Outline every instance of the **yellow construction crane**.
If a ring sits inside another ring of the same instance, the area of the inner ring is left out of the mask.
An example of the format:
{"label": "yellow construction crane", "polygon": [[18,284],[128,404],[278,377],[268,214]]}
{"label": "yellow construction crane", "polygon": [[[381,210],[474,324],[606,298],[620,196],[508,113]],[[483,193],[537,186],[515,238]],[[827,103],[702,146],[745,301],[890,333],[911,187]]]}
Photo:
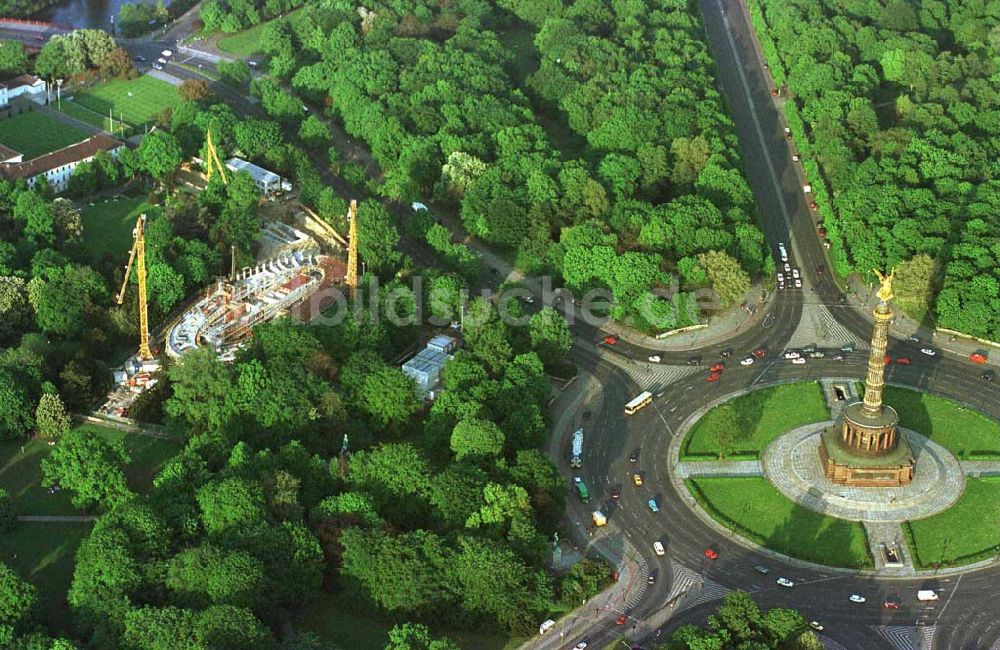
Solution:
{"label": "yellow construction crane", "polygon": [[349,224],[348,252],[347,271],[345,280],[349,291],[349,294],[352,298],[358,285],[358,240],[357,217],[357,204],[356,200],[351,200],[348,214]]}
{"label": "yellow construction crane", "polygon": [[216,149],[213,143],[210,128],[207,132],[207,138],[206,147],[208,160],[206,161],[207,169],[207,178],[210,182],[213,176],[213,172],[217,169],[223,184],[228,184],[225,165],[221,162]]}
{"label": "yellow construction crane", "polygon": [[140,361],[148,361],[154,359],[149,344],[146,272],[144,238],[144,227],[146,219],[145,212],[138,217],[133,233],[134,242],[125,271],[122,288],[117,297],[117,304],[122,304],[128,283],[133,262],[135,262],[139,289],[139,316],[140,342],[138,354]]}

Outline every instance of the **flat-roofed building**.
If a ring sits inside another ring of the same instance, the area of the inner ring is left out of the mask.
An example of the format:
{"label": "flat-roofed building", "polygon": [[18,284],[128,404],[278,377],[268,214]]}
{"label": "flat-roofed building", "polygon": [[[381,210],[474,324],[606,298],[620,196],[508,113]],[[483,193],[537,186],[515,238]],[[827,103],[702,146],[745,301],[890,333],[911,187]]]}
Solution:
{"label": "flat-roofed building", "polygon": [[226,162],[227,168],[233,172],[246,171],[253,179],[255,184],[263,195],[268,196],[276,193],[282,190],[281,177],[277,174],[250,162],[239,158],[233,157]]}

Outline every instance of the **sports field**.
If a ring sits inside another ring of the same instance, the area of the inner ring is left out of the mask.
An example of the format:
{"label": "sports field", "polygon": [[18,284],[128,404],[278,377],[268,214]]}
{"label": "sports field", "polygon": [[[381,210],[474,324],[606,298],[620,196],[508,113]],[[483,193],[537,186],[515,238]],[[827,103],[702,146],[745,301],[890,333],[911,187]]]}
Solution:
{"label": "sports field", "polygon": [[75,94],[73,102],[77,107],[87,110],[94,115],[91,119],[100,120],[105,129],[110,108],[116,122],[120,119],[131,125],[137,125],[148,121],[166,108],[175,106],[181,101],[175,87],[161,80],[147,75],[131,80],[112,80]]}
{"label": "sports field", "polygon": [[0,144],[23,154],[24,160],[29,160],[36,157],[62,148],[86,139],[89,135],[83,131],[53,119],[40,110],[33,110],[0,120]]}

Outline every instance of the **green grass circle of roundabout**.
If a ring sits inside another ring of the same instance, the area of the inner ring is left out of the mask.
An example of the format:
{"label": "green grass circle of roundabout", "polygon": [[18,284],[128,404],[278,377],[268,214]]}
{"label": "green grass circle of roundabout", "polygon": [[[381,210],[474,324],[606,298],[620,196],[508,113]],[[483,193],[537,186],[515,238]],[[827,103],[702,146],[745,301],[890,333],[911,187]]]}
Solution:
{"label": "green grass circle of roundabout", "polygon": [[[917,570],[933,570],[991,561],[1000,556],[1000,476],[976,476],[976,463],[985,471],[1000,470],[1000,423],[972,408],[939,396],[899,386],[886,386],[885,401],[900,412],[900,426],[918,431],[966,463],[966,490],[953,506],[937,514],[901,525],[908,552]],[[719,524],[754,543],[785,556],[817,564],[859,570],[874,569],[863,524],[822,514],[788,500],[765,476],[711,477],[686,477],[683,484],[700,507]],[[677,448],[679,462],[695,466],[702,462],[719,462],[720,437],[724,461],[758,460],[772,440],[797,427],[831,419],[821,384],[815,381],[762,387],[715,405],[689,426]],[[720,427],[732,429],[735,435],[716,434]]]}

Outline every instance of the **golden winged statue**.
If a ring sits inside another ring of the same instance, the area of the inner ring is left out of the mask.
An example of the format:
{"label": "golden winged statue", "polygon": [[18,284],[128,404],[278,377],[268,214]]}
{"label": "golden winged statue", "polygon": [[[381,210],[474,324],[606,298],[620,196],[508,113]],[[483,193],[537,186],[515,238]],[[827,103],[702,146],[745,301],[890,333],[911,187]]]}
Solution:
{"label": "golden winged statue", "polygon": [[887,303],[894,297],[892,286],[895,270],[893,267],[887,276],[882,273],[877,269],[873,269],[881,284],[877,294],[879,298],[882,302]]}

